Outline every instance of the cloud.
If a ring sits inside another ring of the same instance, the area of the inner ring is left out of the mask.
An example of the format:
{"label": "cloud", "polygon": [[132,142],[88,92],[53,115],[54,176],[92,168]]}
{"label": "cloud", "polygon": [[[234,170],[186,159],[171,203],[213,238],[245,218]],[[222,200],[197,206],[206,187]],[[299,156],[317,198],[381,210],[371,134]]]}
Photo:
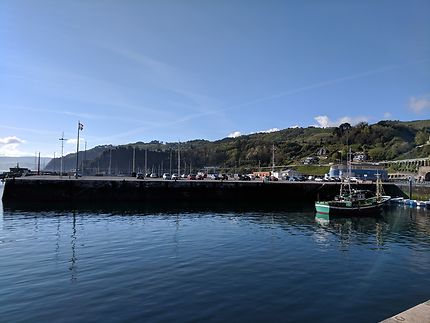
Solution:
{"label": "cloud", "polygon": [[[68,139],[66,142],[66,144],[71,144],[76,145],[77,143],[77,139]],[[79,141],[80,141],[80,145],[84,144],[85,140],[84,138],[80,138]]]}
{"label": "cloud", "polygon": [[236,132],[231,133],[226,137],[230,138],[236,138],[242,135],[242,133],[238,131],[234,131]]}
{"label": "cloud", "polygon": [[409,109],[410,109],[416,113],[418,114],[423,112],[426,110],[430,110],[430,95],[426,95],[422,97],[411,97],[409,100]]}
{"label": "cloud", "polygon": [[260,133],[268,133],[275,132],[281,130],[278,128],[272,128],[270,129],[257,132]]}
{"label": "cloud", "polygon": [[384,118],[387,119],[391,118],[392,116],[393,115],[389,112],[385,112],[383,115]]}
{"label": "cloud", "polygon": [[31,154],[21,151],[19,148],[21,144],[25,143],[25,140],[23,140],[15,136],[10,136],[8,137],[0,138],[0,156],[8,156],[12,157],[27,156]]}
{"label": "cloud", "polygon": [[324,128],[329,127],[334,127],[338,126],[343,123],[348,123],[352,125],[358,124],[360,122],[368,122],[368,118],[363,116],[353,117],[346,116],[342,117],[337,120],[333,121],[327,116],[325,115],[321,115],[323,116],[317,116],[314,118],[317,122],[319,124],[315,126]]}
{"label": "cloud", "polygon": [[0,138],[0,145],[18,144],[24,143],[25,141],[15,136],[10,136],[8,137]]}
{"label": "cloud", "polygon": [[[270,133],[274,132],[279,131],[281,130],[278,128],[272,128],[270,129],[261,131],[257,131],[248,133],[245,134],[252,134],[265,133]],[[245,135],[244,133],[243,133],[239,131],[236,131],[231,133],[226,137],[231,138],[236,138],[240,136]]]}

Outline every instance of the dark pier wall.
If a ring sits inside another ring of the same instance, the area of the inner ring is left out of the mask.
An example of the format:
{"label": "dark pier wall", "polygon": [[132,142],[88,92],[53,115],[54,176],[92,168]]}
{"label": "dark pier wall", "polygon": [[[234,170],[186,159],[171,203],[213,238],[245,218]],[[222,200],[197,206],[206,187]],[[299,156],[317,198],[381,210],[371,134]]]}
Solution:
{"label": "dark pier wall", "polygon": [[[254,181],[250,182],[226,181],[160,181],[116,180],[90,180],[86,179],[70,180],[36,179],[11,179],[6,182],[3,195],[3,201],[6,207],[9,203],[41,202],[45,203],[79,202],[128,202],[159,201],[163,202],[182,201],[237,201],[258,203],[277,202],[312,202],[318,199],[328,199],[339,193],[339,183],[291,182],[273,182],[267,183]],[[385,184],[384,188],[386,193],[392,196],[404,196],[403,192],[396,186],[392,184]],[[366,184],[360,184],[361,188],[374,190],[376,185]]]}
{"label": "dark pier wall", "polygon": [[412,195],[411,197],[409,196],[410,192],[410,188],[408,183],[402,184],[404,183],[396,185],[404,192],[404,194],[407,196],[412,199],[423,200],[429,200],[430,198],[430,187],[427,183],[427,185],[413,183],[412,186]]}

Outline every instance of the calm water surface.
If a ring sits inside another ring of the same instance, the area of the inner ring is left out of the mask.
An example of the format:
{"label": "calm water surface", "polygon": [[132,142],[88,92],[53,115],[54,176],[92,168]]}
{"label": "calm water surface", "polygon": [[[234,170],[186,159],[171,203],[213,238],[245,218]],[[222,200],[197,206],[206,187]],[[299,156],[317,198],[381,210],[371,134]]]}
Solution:
{"label": "calm water surface", "polygon": [[317,222],[313,211],[287,206],[280,210],[192,210],[186,211],[134,210],[65,210],[57,211],[0,209],[0,322],[128,322],[132,321],[169,322],[233,321],[238,322],[376,322],[430,298],[430,212],[393,207],[385,211],[380,219],[340,219],[328,222]]}

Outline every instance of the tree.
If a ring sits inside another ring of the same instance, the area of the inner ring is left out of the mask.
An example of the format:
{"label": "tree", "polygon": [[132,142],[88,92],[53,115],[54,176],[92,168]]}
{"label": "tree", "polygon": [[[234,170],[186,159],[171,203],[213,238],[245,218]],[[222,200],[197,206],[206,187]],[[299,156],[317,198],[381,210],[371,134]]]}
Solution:
{"label": "tree", "polygon": [[415,137],[415,141],[416,145],[422,145],[426,143],[429,139],[429,134],[425,129],[418,131]]}
{"label": "tree", "polygon": [[348,131],[352,128],[350,124],[348,123],[344,123],[334,129],[333,134],[339,137],[341,137]]}

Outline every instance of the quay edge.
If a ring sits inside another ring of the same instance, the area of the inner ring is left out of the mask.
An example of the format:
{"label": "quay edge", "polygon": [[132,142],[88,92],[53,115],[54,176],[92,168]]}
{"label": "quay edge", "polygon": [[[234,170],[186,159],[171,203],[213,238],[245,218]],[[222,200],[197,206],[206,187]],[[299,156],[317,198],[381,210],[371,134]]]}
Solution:
{"label": "quay edge", "polygon": [[[177,201],[240,201],[253,203],[282,202],[312,202],[318,199],[330,199],[339,192],[339,183],[299,182],[226,181],[212,181],[208,180],[198,181],[181,180],[177,181],[151,180],[136,180],[132,178],[98,179],[83,178],[77,179],[56,179],[40,178],[24,178],[8,179],[5,184],[2,200],[5,206],[9,204],[23,204],[27,202],[52,203],[71,202],[114,202]],[[394,196],[406,196],[395,184],[384,184],[384,189],[387,194]],[[360,188],[374,190],[374,184],[359,184]]]}
{"label": "quay edge", "polygon": [[380,322],[381,323],[394,323],[398,322],[413,323],[417,323],[430,322],[430,300],[427,301],[405,311],[391,317]]}

